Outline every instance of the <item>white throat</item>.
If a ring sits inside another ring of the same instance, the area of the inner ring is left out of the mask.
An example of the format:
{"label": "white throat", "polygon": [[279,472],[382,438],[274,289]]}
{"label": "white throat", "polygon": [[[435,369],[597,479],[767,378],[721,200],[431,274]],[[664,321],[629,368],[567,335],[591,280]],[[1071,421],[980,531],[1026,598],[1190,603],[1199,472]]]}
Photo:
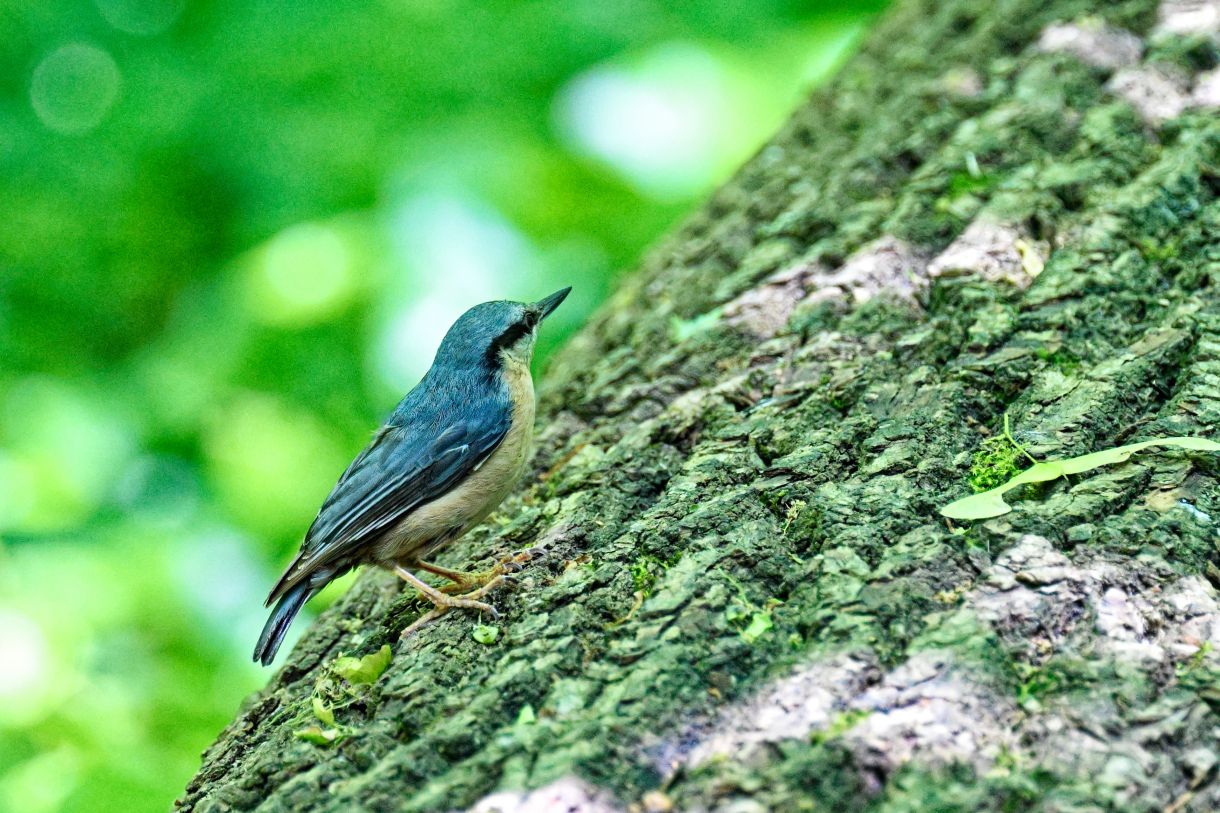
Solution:
{"label": "white throat", "polygon": [[500,359],[504,364],[506,371],[511,367],[518,366],[523,366],[528,374],[536,339],[536,333],[531,331],[510,346],[503,348],[499,351]]}

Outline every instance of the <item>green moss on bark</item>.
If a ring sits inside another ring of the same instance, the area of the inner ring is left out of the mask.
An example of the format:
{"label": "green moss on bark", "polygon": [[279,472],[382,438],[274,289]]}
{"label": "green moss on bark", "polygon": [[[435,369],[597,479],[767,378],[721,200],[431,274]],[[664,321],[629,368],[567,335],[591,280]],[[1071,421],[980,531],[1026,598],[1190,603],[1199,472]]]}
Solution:
{"label": "green moss on bark", "polygon": [[[494,789],[533,788],[574,773],[628,803],[659,787],[687,808],[747,800],[766,809],[918,810],[1144,809],[1149,799],[1206,804],[1211,781],[1196,752],[1216,724],[1216,670],[1209,654],[1148,668],[1101,646],[1080,615],[1178,590],[1198,602],[1205,579],[1220,579],[1214,522],[1220,520],[1217,461],[1169,451],[1024,495],[1011,514],[963,531],[940,522],[935,509],[969,491],[971,463],[1007,412],[1021,444],[1037,457],[1073,455],[1155,435],[1210,435],[1220,423],[1220,257],[1214,239],[1220,228],[1220,127],[1212,111],[1189,111],[1157,130],[1106,89],[1107,72],[1034,46],[1044,25],[1092,14],[1144,36],[1156,18],[1153,2],[901,1],[857,58],[686,224],[659,247],[555,363],[543,389],[540,449],[531,483],[490,523],[443,555],[447,564],[468,566],[535,547],[537,556],[495,601],[504,614],[494,643],[475,641],[470,617],[453,613],[403,644],[396,633],[423,610],[388,574],[370,573],[303,638],[284,668],[220,737],[178,806],[190,810],[441,810],[466,808]],[[930,653],[943,653],[987,713],[1079,729],[1079,707],[1105,720],[1115,758],[1140,726],[1164,726],[1164,753],[1129,785],[1087,762],[1053,765],[1045,757],[1055,741],[1040,728],[980,766],[962,759],[872,759],[855,738],[875,713],[841,715],[818,736],[788,738],[755,757],[687,764],[696,742],[723,712],[797,666],[859,651],[888,676]],[[833,269],[881,235],[899,238],[931,257],[981,221],[1007,224],[1048,256],[1026,288],[968,273],[938,278],[912,299],[817,297],[802,289],[758,307],[786,308],[787,326],[763,338],[732,321],[730,303],[774,274],[805,266]],[[1072,590],[1075,613],[1039,616],[1046,629],[989,611],[989,584],[1008,573],[996,563],[1035,533],[1082,576],[1039,589]],[[295,739],[318,676],[339,653],[367,654],[388,643],[395,658],[382,678],[342,713],[347,736],[326,747]]]}

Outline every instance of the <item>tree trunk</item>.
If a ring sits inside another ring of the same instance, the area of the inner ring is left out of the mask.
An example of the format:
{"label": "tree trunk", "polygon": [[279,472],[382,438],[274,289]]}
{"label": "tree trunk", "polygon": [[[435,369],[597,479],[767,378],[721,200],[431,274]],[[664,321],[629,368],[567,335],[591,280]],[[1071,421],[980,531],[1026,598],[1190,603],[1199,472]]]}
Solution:
{"label": "tree trunk", "polygon": [[[954,527],[937,509],[1028,465],[1155,437],[1214,434],[1220,414],[1220,83],[1216,1],[900,0],[855,59],[681,229],[661,244],[554,363],[542,386],[539,450],[530,479],[494,520],[441,557],[456,568],[536,550],[513,584],[492,597],[503,616],[475,634],[476,617],[456,611],[400,644],[397,633],[425,609],[393,576],[371,571],[305,635],[282,670],[223,733],[178,804],[184,810],[336,811],[541,810],[1043,810],[1206,811],[1218,809],[1220,469],[1212,453],[1150,449],[1122,463],[1010,493],[1012,513]],[[351,685],[335,658],[373,653],[386,643],[394,658],[375,683]]]}

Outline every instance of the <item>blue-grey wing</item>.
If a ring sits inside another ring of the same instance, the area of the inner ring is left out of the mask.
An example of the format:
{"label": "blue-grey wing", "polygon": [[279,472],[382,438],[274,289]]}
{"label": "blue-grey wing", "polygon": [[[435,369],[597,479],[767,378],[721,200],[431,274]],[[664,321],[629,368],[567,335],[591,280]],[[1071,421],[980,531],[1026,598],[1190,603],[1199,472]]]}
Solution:
{"label": "blue-grey wing", "polygon": [[268,597],[268,605],[309,574],[332,564],[357,559],[362,546],[380,535],[416,507],[438,497],[480,465],[500,444],[512,423],[509,409],[482,410],[479,417],[452,422],[438,431],[430,427],[386,425],[347,469],[324,503],[306,535],[301,551]]}

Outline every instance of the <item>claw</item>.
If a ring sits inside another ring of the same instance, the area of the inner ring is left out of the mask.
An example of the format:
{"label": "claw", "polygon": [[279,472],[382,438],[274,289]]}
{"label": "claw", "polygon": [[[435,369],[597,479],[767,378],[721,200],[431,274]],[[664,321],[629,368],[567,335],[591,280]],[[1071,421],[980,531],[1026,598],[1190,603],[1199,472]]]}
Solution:
{"label": "claw", "polygon": [[438,618],[446,612],[448,608],[436,608],[421,616],[401,632],[399,639],[401,641],[405,640],[420,629]]}
{"label": "claw", "polygon": [[[495,575],[479,588],[456,596],[452,596],[424,582],[404,567],[396,564],[393,569],[398,576],[413,586],[425,598],[434,604],[434,609],[425,614],[410,625],[400,634],[400,640],[408,637],[449,610],[455,608],[476,610],[489,615],[494,619],[499,619],[499,612],[490,604],[479,600],[504,582],[506,575]],[[468,585],[455,585],[459,589]]]}
{"label": "claw", "polygon": [[510,574],[522,570],[525,566],[543,553],[543,549],[536,547],[532,547],[519,551],[512,555],[501,560],[494,569],[494,571],[503,574]]}

